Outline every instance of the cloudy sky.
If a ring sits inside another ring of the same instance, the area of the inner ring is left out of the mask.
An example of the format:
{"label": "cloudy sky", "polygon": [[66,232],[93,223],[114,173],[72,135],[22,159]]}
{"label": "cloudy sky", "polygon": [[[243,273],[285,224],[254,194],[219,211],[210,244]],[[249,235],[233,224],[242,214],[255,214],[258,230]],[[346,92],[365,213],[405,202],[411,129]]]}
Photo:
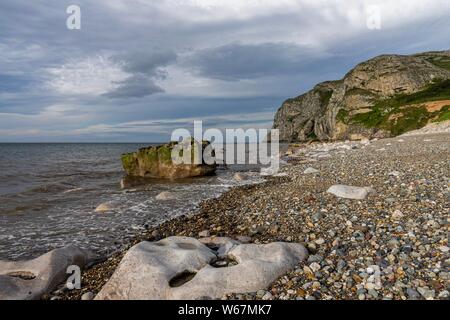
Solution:
{"label": "cloudy sky", "polygon": [[[383,53],[406,54],[425,51],[450,49],[450,0],[160,0],[52,0],[1,0],[0,8],[0,142],[95,142],[148,142],[169,140],[173,128],[191,128],[193,120],[203,120],[206,127],[225,128],[270,128],[276,110],[286,98],[299,95],[320,81],[338,79],[359,62]],[[66,8],[77,4],[81,10],[81,30],[68,30]]]}

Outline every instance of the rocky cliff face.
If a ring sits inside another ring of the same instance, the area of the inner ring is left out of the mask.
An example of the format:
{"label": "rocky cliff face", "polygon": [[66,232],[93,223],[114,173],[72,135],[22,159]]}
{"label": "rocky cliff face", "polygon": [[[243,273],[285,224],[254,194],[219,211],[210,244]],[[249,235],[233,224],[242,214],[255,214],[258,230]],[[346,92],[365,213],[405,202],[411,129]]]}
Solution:
{"label": "rocky cliff face", "polygon": [[286,100],[276,114],[273,127],[280,130],[280,139],[284,141],[303,141],[315,139],[323,140],[354,139],[365,137],[386,137],[402,133],[409,130],[417,129],[431,121],[437,121],[448,118],[450,99],[450,51],[417,54],[412,56],[383,55],[360,64],[348,73],[342,80],[326,82],[317,85],[310,91],[298,97]]}

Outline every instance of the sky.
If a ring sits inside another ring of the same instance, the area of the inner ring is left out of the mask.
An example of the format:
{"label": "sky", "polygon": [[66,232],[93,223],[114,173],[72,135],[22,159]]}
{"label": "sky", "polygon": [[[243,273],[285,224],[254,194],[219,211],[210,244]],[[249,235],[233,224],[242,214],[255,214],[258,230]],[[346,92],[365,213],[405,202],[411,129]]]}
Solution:
{"label": "sky", "polygon": [[[340,79],[356,64],[380,54],[403,54],[450,49],[450,1],[446,0],[153,0],[32,0],[1,0],[0,8],[0,142],[167,142],[173,130],[180,128],[192,129],[193,120],[202,120],[205,128],[270,128],[276,111],[287,98],[298,96],[322,81]],[[67,28],[67,20],[73,22],[72,10],[67,14],[67,7],[75,4],[80,10],[80,29]]]}

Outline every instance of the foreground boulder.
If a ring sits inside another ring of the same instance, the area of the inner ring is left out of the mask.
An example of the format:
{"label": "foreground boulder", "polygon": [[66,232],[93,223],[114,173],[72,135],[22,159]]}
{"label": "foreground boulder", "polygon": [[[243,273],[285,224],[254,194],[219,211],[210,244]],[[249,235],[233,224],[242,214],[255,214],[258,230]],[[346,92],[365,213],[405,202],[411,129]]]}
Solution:
{"label": "foreground boulder", "polygon": [[50,292],[57,286],[65,281],[69,275],[66,273],[68,266],[75,265],[82,268],[95,259],[94,254],[71,245],[64,248],[53,250],[35,259],[27,261],[0,261],[0,300],[27,300],[38,299],[45,294]]}
{"label": "foreground boulder", "polygon": [[123,300],[136,299],[140,300],[179,299],[218,299],[227,294],[236,293],[254,292],[266,288],[279,277],[307,258],[307,251],[302,245],[293,243],[272,243],[263,245],[249,244],[243,244],[227,238],[207,238],[200,241],[193,238],[183,237],[170,237],[157,242],[141,242],[130,249],[126,254],[113,275],[95,298],[99,300]]}
{"label": "foreground boulder", "polygon": [[[156,178],[179,179],[183,178],[203,176],[213,174],[216,169],[216,164],[206,164],[203,160],[201,164],[175,164],[172,160],[172,151],[178,144],[178,142],[172,142],[167,144],[156,146],[152,146],[140,149],[136,152],[125,154],[121,156],[122,165],[127,175],[131,177]],[[204,140],[201,145],[202,153],[205,152],[206,148],[211,148],[210,143]],[[212,155],[214,158],[214,151],[212,151]]]}
{"label": "foreground boulder", "polygon": [[374,192],[373,188],[367,187],[358,187],[342,185],[334,185],[328,189],[327,192],[332,194],[340,198],[359,200],[362,200],[366,198],[369,194]]}

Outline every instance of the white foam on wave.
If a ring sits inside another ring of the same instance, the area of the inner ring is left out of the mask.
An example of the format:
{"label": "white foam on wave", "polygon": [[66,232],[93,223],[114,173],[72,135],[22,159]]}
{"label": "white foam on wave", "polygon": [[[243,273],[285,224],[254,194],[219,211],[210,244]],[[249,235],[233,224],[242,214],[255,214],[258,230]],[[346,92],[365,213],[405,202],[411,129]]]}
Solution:
{"label": "white foam on wave", "polygon": [[74,189],[70,189],[63,192],[63,194],[82,191],[85,189],[81,188],[72,188]]}

